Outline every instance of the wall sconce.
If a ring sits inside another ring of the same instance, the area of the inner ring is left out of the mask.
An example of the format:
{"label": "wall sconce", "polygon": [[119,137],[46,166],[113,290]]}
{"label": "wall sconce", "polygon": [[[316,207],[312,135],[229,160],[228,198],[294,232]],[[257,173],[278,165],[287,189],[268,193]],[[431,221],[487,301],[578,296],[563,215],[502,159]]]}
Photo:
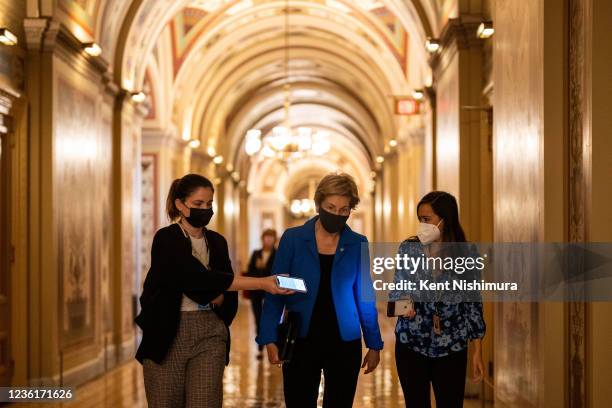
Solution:
{"label": "wall sconce", "polygon": [[376,158],[376,162],[380,164],[382,164],[385,160],[386,159],[382,156],[377,156]]}
{"label": "wall sconce", "polygon": [[214,146],[209,146],[207,149],[207,154],[211,157],[215,157],[216,155],[216,148],[215,150]]}
{"label": "wall sconce", "polygon": [[8,46],[13,46],[17,44],[18,43],[18,39],[16,35],[6,28],[0,28],[0,43],[1,43]]}
{"label": "wall sconce", "polygon": [[415,89],[412,93],[412,98],[418,101],[422,100],[424,97],[424,93],[422,89]]}
{"label": "wall sconce", "polygon": [[389,146],[393,148],[397,146],[398,144],[397,140],[395,139],[390,139],[389,142]]}
{"label": "wall sconce", "polygon": [[492,22],[483,22],[478,26],[477,33],[477,37],[481,39],[487,39],[491,37],[494,33],[494,30]]}
{"label": "wall sconce", "polygon": [[219,155],[218,155],[213,158],[213,163],[218,164],[216,165],[222,164],[224,159],[223,156]]}
{"label": "wall sconce", "polygon": [[93,57],[97,57],[97,56],[101,55],[102,51],[101,47],[96,43],[94,42],[90,42],[92,43],[85,43],[84,46],[84,51],[89,55]]}
{"label": "wall sconce", "polygon": [[427,38],[425,45],[426,51],[432,54],[436,52],[440,49],[440,44],[438,39],[431,38]]}
{"label": "wall sconce", "polygon": [[146,94],[144,92],[140,91],[141,92],[133,92],[131,93],[131,97],[133,102],[140,103],[144,102],[146,98]]}
{"label": "wall sconce", "polygon": [[193,139],[188,142],[189,147],[193,149],[195,149],[199,147],[200,145],[200,141],[196,139]]}

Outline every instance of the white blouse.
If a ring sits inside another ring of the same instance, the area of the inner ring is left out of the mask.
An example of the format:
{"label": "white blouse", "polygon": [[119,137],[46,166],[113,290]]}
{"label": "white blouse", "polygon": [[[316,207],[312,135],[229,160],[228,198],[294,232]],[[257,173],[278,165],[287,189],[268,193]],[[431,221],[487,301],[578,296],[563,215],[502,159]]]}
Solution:
{"label": "white blouse", "polygon": [[[205,237],[198,238],[192,237],[180,226],[186,236],[189,236],[191,242],[192,250],[192,255],[197,259],[207,268],[209,267],[209,251]],[[192,311],[205,310],[209,309],[209,305],[199,305],[199,304],[183,294],[182,298],[181,307],[181,311]]]}

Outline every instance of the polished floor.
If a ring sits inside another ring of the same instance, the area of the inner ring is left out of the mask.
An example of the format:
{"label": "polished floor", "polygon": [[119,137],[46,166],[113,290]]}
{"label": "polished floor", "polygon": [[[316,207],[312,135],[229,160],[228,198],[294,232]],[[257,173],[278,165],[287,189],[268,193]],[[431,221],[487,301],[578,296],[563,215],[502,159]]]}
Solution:
{"label": "polished floor", "polygon": [[[248,301],[244,301],[240,307],[238,315],[232,327],[232,352],[230,365],[226,368],[224,382],[224,407],[255,408],[284,407],[282,396],[282,377],[279,367],[269,365],[265,360],[256,360],[257,347],[253,339],[253,321]],[[20,408],[30,407],[34,408],[69,407],[89,408],[98,407],[118,408],[123,407],[147,407],[144,394],[141,365],[134,361],[116,368],[103,376],[77,388],[75,401],[63,404],[19,404]],[[381,356],[381,363],[374,373],[360,376],[354,407],[366,407],[389,408],[404,407],[402,392],[397,378],[392,348],[394,342],[393,329],[394,319],[389,319],[381,315],[380,322],[386,347]],[[485,406],[479,401],[466,399],[465,408],[475,408]]]}

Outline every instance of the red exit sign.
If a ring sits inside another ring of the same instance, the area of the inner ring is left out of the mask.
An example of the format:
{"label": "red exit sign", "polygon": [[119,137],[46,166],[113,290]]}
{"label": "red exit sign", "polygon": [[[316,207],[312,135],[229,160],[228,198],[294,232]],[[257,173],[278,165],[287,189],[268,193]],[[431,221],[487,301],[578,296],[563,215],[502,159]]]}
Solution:
{"label": "red exit sign", "polygon": [[400,115],[413,115],[419,113],[419,102],[411,98],[396,98],[395,103],[395,114]]}

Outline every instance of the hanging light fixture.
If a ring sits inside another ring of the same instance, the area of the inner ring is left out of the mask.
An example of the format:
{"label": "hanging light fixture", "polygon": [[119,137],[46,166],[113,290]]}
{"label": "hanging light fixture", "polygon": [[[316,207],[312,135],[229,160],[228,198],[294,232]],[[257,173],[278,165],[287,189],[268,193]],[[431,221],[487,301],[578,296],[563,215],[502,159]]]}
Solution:
{"label": "hanging light fixture", "polygon": [[320,155],[326,154],[330,150],[331,146],[328,133],[323,131],[315,131],[308,127],[299,127],[295,133],[291,127],[290,118],[291,96],[289,65],[289,1],[285,0],[284,7],[284,76],[287,82],[283,87],[283,94],[284,98],[283,109],[284,116],[282,124],[275,126],[270,134],[262,138],[262,131],[254,128],[248,130],[245,137],[245,151],[250,157],[259,154],[265,158],[274,158],[285,161],[302,157],[307,154]]}

